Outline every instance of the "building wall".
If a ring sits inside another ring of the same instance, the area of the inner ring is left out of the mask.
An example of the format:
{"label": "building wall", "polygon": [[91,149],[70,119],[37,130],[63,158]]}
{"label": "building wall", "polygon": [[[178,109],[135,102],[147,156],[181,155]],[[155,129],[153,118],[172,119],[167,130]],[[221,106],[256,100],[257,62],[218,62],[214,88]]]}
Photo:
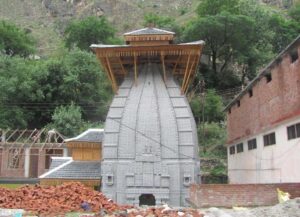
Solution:
{"label": "building wall", "polygon": [[[1,151],[0,152],[1,157],[0,158],[1,161],[0,166],[1,166],[0,171],[0,179],[1,177],[10,178],[36,178],[40,175],[48,171],[45,167],[46,156],[46,152],[44,148],[41,152],[39,148],[22,148],[22,154],[20,155],[19,162],[19,166],[16,168],[10,168],[8,165],[9,159],[10,157],[9,152],[9,148],[7,147],[0,147]],[[33,155],[38,156],[37,160],[35,161],[31,160]],[[35,167],[37,170],[36,172],[37,176],[33,176],[31,175],[36,173],[34,172],[32,171]],[[39,165],[31,165],[37,163]]]}
{"label": "building wall", "polygon": [[[285,121],[276,127],[263,131],[257,135],[244,138],[243,140],[228,146],[228,174],[230,183],[283,183],[300,182],[299,161],[300,163],[300,137],[294,139],[288,140],[287,127],[295,124],[300,123],[300,115],[287,121]],[[263,136],[273,132],[275,132],[276,144],[268,146],[264,146]],[[235,154],[229,154],[230,147],[243,142],[243,152],[239,153],[238,154],[235,149]],[[249,151],[247,141],[256,137],[257,144],[257,148]]]}
{"label": "building wall", "polygon": [[290,194],[292,198],[300,197],[300,183],[287,183],[283,184],[208,184],[192,185],[190,188],[190,200],[195,206],[200,207],[213,207],[211,206],[222,207],[243,206],[265,206],[274,205],[278,203],[277,190],[278,187],[281,190]]}
{"label": "building wall", "polygon": [[[1,160],[2,160],[1,164],[0,177],[24,177],[24,152],[21,155],[19,161],[19,166],[16,168],[9,168],[8,163],[9,165],[9,149],[7,148],[1,148],[2,150],[2,155]],[[22,151],[24,151],[25,150],[23,148]]]}
{"label": "building wall", "polygon": [[[282,61],[271,69],[272,79],[269,83],[265,77],[264,77],[252,87],[253,95],[251,98],[247,93],[240,99],[240,106],[238,106],[236,102],[227,113],[228,145],[242,138],[254,135],[277,124],[282,120],[296,114],[300,114],[300,63],[299,58],[292,62],[292,58],[288,53],[282,57]],[[298,46],[298,56],[300,56],[300,49]]]}

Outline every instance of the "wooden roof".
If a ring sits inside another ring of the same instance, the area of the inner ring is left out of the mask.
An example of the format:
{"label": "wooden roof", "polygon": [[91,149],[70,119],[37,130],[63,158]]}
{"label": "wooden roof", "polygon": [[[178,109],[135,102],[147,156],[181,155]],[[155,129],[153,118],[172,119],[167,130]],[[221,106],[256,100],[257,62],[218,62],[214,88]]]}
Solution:
{"label": "wooden roof", "polygon": [[[144,43],[140,45],[91,45],[92,50],[95,52],[111,83],[115,94],[118,90],[118,79],[123,78],[128,74],[128,70],[134,69],[135,78],[137,79],[138,73],[138,65],[150,62],[161,63],[165,79],[167,71],[172,71],[172,74],[182,78],[182,93],[186,93],[187,90],[190,83],[194,78],[198,64],[199,63],[204,43],[203,41],[198,41],[189,43],[175,44],[151,44],[152,38],[150,37],[154,35],[159,36],[174,36],[175,33],[166,31],[162,35],[163,30],[155,29],[154,33],[145,34],[149,29],[145,29],[139,30],[124,34],[130,36],[142,36]],[[164,40],[169,40],[169,37]]]}
{"label": "wooden roof", "polygon": [[[143,42],[142,45],[152,45],[153,43],[154,41],[158,41],[162,42],[164,41],[168,43],[173,42],[175,34],[174,32],[164,30],[155,28],[154,28],[149,27],[145,28],[129,32],[124,34],[124,39],[125,37],[126,44],[136,45],[140,45],[140,43],[133,43],[136,42]],[[152,43],[148,43],[151,42],[153,42]],[[163,44],[165,43],[160,43]]]}

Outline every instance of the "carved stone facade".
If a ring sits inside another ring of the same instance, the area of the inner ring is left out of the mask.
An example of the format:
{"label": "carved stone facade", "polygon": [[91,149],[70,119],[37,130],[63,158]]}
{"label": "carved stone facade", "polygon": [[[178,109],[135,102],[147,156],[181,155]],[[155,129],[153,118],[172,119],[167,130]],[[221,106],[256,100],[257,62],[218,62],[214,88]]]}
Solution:
{"label": "carved stone facade", "polygon": [[180,86],[175,81],[172,75],[168,76],[166,81],[164,82],[161,72],[162,65],[157,64],[147,64],[143,65],[139,65],[139,76],[136,86],[132,75],[126,77],[112,103],[106,120],[103,147],[102,178],[102,191],[109,197],[115,200],[119,203],[139,205],[141,195],[149,194],[153,195],[156,201],[156,205],[166,203],[176,206],[185,205],[188,194],[188,188],[191,183],[198,183],[200,175],[200,162],[198,156],[198,145],[196,125],[188,102],[185,96],[181,94]]}

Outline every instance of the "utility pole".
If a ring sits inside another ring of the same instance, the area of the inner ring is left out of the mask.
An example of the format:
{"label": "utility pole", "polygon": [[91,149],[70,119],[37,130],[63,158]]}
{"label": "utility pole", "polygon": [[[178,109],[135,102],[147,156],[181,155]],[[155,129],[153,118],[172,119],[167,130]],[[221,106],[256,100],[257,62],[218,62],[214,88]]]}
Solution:
{"label": "utility pole", "polygon": [[205,81],[203,80],[201,80],[200,85],[200,100],[202,101],[201,106],[202,104],[202,132],[203,152],[206,153],[205,138],[205,114],[204,116],[205,108]]}

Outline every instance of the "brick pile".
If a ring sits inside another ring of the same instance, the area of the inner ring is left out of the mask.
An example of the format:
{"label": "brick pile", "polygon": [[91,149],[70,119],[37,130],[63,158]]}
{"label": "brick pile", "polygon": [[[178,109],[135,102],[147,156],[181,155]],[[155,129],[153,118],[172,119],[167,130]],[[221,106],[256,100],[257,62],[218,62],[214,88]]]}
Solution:
{"label": "brick pile", "polygon": [[121,206],[115,203],[111,200],[105,197],[101,192],[95,191],[90,188],[86,187],[82,184],[77,182],[73,182],[69,183],[66,183],[59,186],[42,186],[38,185],[32,186],[25,186],[15,190],[0,188],[0,208],[19,209],[23,209],[40,215],[55,214],[61,214],[74,211],[79,212],[84,210],[80,207],[84,202],[89,204],[91,211],[95,212],[99,212],[101,210],[106,210],[106,212],[111,213],[116,211],[125,210],[131,207],[127,206]]}

